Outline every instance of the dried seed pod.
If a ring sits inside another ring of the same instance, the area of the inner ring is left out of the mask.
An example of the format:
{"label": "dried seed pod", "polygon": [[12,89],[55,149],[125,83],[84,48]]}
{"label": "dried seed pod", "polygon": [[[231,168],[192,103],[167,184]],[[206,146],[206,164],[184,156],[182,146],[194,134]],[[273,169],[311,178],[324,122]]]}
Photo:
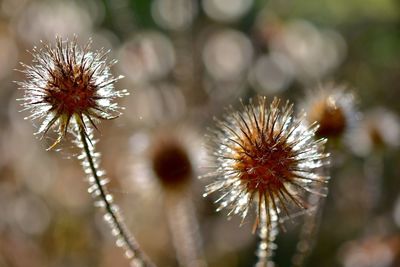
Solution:
{"label": "dried seed pod", "polygon": [[152,158],[151,160],[152,168],[157,178],[162,185],[168,188],[176,188],[189,183],[193,176],[193,169],[191,161],[190,156],[188,152],[183,144],[177,140],[173,138],[163,138],[158,141],[152,152]]}
{"label": "dried seed pod", "polygon": [[107,51],[89,52],[90,40],[83,49],[77,45],[76,38],[70,41],[57,38],[55,47],[45,44],[40,49],[34,48],[32,52],[33,62],[31,66],[21,63],[25,70],[21,71],[27,75],[27,81],[17,83],[25,93],[21,100],[23,108],[32,112],[28,118],[33,120],[42,119],[41,124],[36,134],[45,135],[54,125],[58,125],[56,131],[59,137],[49,148],[53,148],[60,142],[67,132],[76,125],[80,128],[86,128],[85,123],[86,119],[95,128],[95,121],[112,119],[120,115],[120,108],[114,100],[127,94],[126,90],[118,91],[114,89],[114,83],[123,76],[113,77],[109,69],[116,61],[106,62]]}
{"label": "dried seed pod", "polygon": [[385,108],[379,107],[370,110],[366,112],[359,126],[352,133],[350,137],[350,143],[352,151],[359,156],[367,156],[376,151],[389,148],[396,148],[400,146],[400,120],[396,114]]}
{"label": "dried seed pod", "polygon": [[126,90],[120,91],[114,90],[114,83],[121,77],[115,78],[110,74],[110,66],[114,63],[107,63],[105,59],[107,52],[89,52],[90,41],[85,48],[78,47],[75,39],[70,42],[57,37],[57,43],[54,48],[46,44],[40,51],[35,48],[32,53],[35,63],[31,66],[21,64],[26,68],[22,72],[26,74],[28,80],[18,83],[25,93],[22,106],[33,113],[27,118],[33,119],[43,119],[37,133],[46,134],[54,125],[58,125],[57,132],[58,138],[49,149],[55,147],[69,130],[75,137],[75,145],[83,151],[78,157],[86,174],[89,185],[88,191],[95,200],[95,206],[101,209],[104,213],[104,219],[110,227],[111,232],[116,238],[116,245],[123,248],[126,256],[130,259],[131,266],[154,266],[141,249],[125,224],[123,217],[119,209],[107,187],[108,179],[104,177],[105,172],[99,168],[99,153],[95,151],[96,141],[93,140],[93,127],[96,128],[95,120],[107,120],[119,117],[121,108],[113,100],[127,94]]}
{"label": "dried seed pod", "polygon": [[[200,144],[200,138],[190,124],[181,122],[168,125],[159,126],[149,131],[137,132],[131,137],[132,151],[135,155],[132,159],[132,177],[129,181],[137,194],[142,196],[143,201],[152,201],[150,205],[156,208],[162,201],[162,209],[164,216],[160,218],[166,221],[179,266],[202,266],[204,259],[202,244],[196,213],[195,195],[193,193],[196,189],[194,177],[198,176],[198,162],[203,150]],[[151,209],[150,213],[154,214],[155,210]]]}
{"label": "dried seed pod", "polygon": [[196,130],[188,123],[179,123],[177,124],[160,126],[148,131],[137,132],[131,139],[133,157],[132,160],[132,176],[135,181],[137,187],[143,186],[143,190],[148,196],[149,190],[154,190],[171,191],[171,193],[176,193],[181,190],[187,191],[195,180],[193,178],[200,174],[198,166],[204,151],[201,146],[201,139],[198,135]]}
{"label": "dried seed pod", "polygon": [[357,119],[357,113],[354,107],[354,96],[351,92],[347,91],[345,86],[341,85],[336,85],[333,83],[328,83],[315,90],[311,90],[304,102],[301,106],[307,114],[307,119],[310,123],[317,122],[320,126],[315,134],[320,137],[337,139],[347,135],[354,126]]}
{"label": "dried seed pod", "polygon": [[216,179],[207,186],[205,195],[217,192],[221,192],[221,197],[216,200],[219,204],[218,211],[224,208],[230,209],[229,215],[238,214],[244,219],[253,203],[255,201],[257,206],[255,227],[258,224],[260,217],[265,215],[268,224],[274,221],[278,221],[282,210],[290,217],[293,213],[293,207],[307,208],[303,195],[309,193],[324,195],[326,187],[320,185],[328,182],[328,177],[321,175],[320,169],[328,163],[328,154],[324,152],[325,139],[315,140],[315,134],[318,129],[317,123],[309,126],[304,122],[304,117],[293,117],[293,106],[287,102],[284,106],[280,105],[280,100],[275,98],[269,106],[265,97],[259,97],[256,102],[243,107],[243,111],[239,112],[232,111],[221,121],[217,119],[217,129],[213,131],[210,137],[215,165],[212,172],[207,175]]}

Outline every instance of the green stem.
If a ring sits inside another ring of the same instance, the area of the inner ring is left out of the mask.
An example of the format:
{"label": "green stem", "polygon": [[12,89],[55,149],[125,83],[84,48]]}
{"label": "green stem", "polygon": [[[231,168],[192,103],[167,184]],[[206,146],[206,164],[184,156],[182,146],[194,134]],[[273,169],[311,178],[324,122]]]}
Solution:
{"label": "green stem", "polygon": [[98,196],[104,204],[104,208],[107,215],[107,221],[110,225],[112,229],[118,231],[117,237],[118,235],[122,243],[119,244],[125,249],[126,257],[132,258],[132,262],[136,265],[133,266],[142,266],[151,267],[155,266],[148,258],[145,254],[141,249],[137,242],[127,228],[118,212],[118,207],[112,203],[112,197],[108,192],[106,187],[99,176],[92,153],[89,148],[88,139],[85,129],[81,128],[79,130],[80,138],[86,158],[88,162],[92,177],[93,177],[97,192]]}

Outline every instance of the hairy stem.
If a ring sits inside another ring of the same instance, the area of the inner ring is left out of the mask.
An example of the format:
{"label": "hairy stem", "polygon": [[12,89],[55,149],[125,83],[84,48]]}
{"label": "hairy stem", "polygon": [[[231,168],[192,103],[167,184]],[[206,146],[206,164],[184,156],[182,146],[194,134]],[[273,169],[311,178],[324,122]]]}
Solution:
{"label": "hairy stem", "polygon": [[[259,229],[258,234],[260,239],[256,253],[258,257],[258,260],[254,267],[274,267],[275,265],[271,259],[273,255],[273,250],[277,249],[276,248],[276,244],[274,242],[276,237],[278,233],[278,226],[277,217],[273,208],[268,211],[264,208],[260,209],[266,212],[260,212],[259,217],[260,215]],[[264,207],[264,205],[261,206]]]}
{"label": "hairy stem", "polygon": [[102,174],[102,171],[98,170],[98,163],[94,151],[94,145],[88,143],[92,143],[89,136],[84,128],[80,126],[79,133],[80,141],[82,145],[83,152],[82,157],[84,159],[83,164],[85,172],[89,175],[89,180],[90,186],[88,192],[100,200],[94,203],[105,210],[104,220],[109,224],[113,235],[117,237],[116,245],[121,247],[125,250],[125,254],[131,261],[132,266],[149,267],[155,266],[148,258],[142,250],[126,226],[119,211],[119,207],[113,203],[112,195],[109,193],[106,187],[107,180],[101,178]]}

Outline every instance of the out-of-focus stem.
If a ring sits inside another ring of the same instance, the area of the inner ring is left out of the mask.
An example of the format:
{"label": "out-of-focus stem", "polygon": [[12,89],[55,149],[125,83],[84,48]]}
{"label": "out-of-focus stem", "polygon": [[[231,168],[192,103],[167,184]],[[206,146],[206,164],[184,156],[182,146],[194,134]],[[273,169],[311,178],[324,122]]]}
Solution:
{"label": "out-of-focus stem", "polygon": [[374,152],[376,153],[372,153],[369,157],[365,159],[364,166],[364,173],[366,181],[366,188],[368,195],[368,201],[366,209],[369,217],[373,216],[373,215],[377,210],[378,206],[382,193],[382,181],[384,165],[383,160],[383,154],[379,151]]}
{"label": "out-of-focus stem", "polygon": [[307,258],[310,254],[315,244],[316,237],[318,233],[322,218],[323,209],[325,202],[325,198],[316,195],[312,195],[309,203],[315,203],[316,209],[311,214],[306,217],[302,226],[300,232],[299,240],[296,247],[296,250],[292,258],[293,267],[299,267],[303,266]]}
{"label": "out-of-focus stem", "polygon": [[148,258],[139,246],[137,242],[126,226],[119,211],[119,207],[113,203],[112,195],[109,193],[106,187],[106,180],[101,178],[94,155],[94,147],[89,147],[88,140],[89,137],[84,128],[80,127],[79,130],[79,137],[82,144],[83,152],[86,159],[83,163],[85,172],[90,172],[89,184],[90,183],[89,193],[98,198],[100,200],[94,204],[104,209],[105,213],[104,218],[110,227],[113,235],[117,237],[117,245],[123,248],[127,257],[131,259],[132,266],[149,267],[155,266]]}
{"label": "out-of-focus stem", "polygon": [[167,196],[166,206],[166,214],[171,235],[177,257],[178,262],[180,266],[191,267],[203,267],[207,266],[204,259],[199,231],[199,227],[196,216],[193,211],[194,209],[191,197],[189,196],[177,195],[175,194],[171,196]]}

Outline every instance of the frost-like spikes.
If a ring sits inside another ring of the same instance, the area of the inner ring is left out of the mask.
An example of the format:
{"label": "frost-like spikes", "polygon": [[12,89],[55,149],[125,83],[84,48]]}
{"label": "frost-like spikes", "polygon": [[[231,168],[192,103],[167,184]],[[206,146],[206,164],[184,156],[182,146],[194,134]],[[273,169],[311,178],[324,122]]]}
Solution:
{"label": "frost-like spikes", "polygon": [[216,165],[209,176],[214,177],[214,181],[207,185],[205,195],[221,191],[222,196],[218,199],[219,209],[228,208],[230,214],[239,214],[244,219],[253,202],[257,203],[257,221],[260,214],[261,202],[257,201],[260,197],[267,202],[266,208],[268,213],[271,206],[278,217],[283,213],[290,217],[290,206],[296,206],[302,209],[309,207],[302,196],[308,193],[325,195],[325,187],[315,186],[327,183],[328,177],[319,174],[320,169],[328,163],[328,155],[324,151],[325,139],[314,140],[317,124],[309,126],[303,122],[303,115],[297,118],[293,116],[293,107],[287,102],[282,108],[279,99],[275,98],[272,103],[268,106],[264,97],[259,97],[256,104],[243,105],[243,112],[232,111],[221,121],[216,119],[217,127],[211,134],[210,141],[215,149],[212,153]]}
{"label": "frost-like spikes", "polygon": [[96,129],[96,122],[100,120],[107,120],[119,117],[121,108],[113,100],[128,94],[126,90],[116,91],[113,84],[123,76],[114,77],[111,73],[110,68],[116,61],[106,62],[107,52],[102,50],[94,52],[89,51],[91,42],[90,41],[83,47],[78,46],[75,37],[71,42],[57,37],[55,47],[44,43],[40,49],[34,48],[31,53],[33,57],[32,65],[21,64],[24,69],[20,71],[26,75],[26,81],[16,83],[24,92],[23,98],[19,99],[22,103],[23,110],[29,110],[32,114],[26,118],[34,120],[40,119],[41,123],[36,134],[45,135],[54,128],[59,137],[48,149],[54,148],[59,143],[69,130],[73,129],[76,123],[83,129],[87,128],[85,121]]}
{"label": "frost-like spikes", "polygon": [[[291,217],[296,208],[305,209],[309,207],[305,195],[310,194],[325,196],[328,177],[321,175],[321,168],[327,164],[329,155],[324,150],[325,139],[315,140],[315,134],[318,127],[315,123],[310,126],[304,122],[304,116],[294,117],[293,112],[293,106],[287,102],[282,106],[280,100],[276,98],[268,106],[265,97],[259,97],[256,103],[251,102],[247,105],[242,105],[242,112],[237,112],[231,108],[223,120],[216,120],[217,126],[215,130],[211,130],[210,139],[214,167],[208,176],[215,179],[206,186],[206,195],[219,192],[221,196],[215,201],[220,204],[217,210],[228,209],[228,216],[238,214],[244,220],[251,206],[256,205],[256,219],[254,225],[254,232],[258,227],[272,229],[273,222],[280,222],[283,217]],[[261,225],[261,217],[265,214],[266,219]]]}

